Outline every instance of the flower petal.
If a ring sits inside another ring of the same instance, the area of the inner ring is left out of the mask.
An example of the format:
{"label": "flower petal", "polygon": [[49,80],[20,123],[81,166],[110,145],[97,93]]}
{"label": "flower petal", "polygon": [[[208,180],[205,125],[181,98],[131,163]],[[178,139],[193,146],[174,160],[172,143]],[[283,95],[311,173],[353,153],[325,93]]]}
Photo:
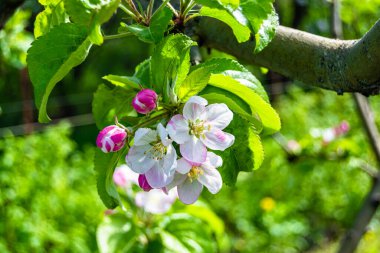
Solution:
{"label": "flower petal", "polygon": [[212,152],[207,152],[207,157],[209,162],[213,167],[217,168],[221,166],[222,166],[223,162],[222,158],[214,153]]}
{"label": "flower petal", "polygon": [[178,195],[180,200],[185,204],[191,204],[195,202],[198,199],[203,188],[203,185],[196,180],[191,181],[187,178],[184,182],[183,184],[177,186]]}
{"label": "flower petal", "polygon": [[206,107],[207,123],[208,123],[213,127],[223,130],[225,128],[229,125],[233,118],[233,114],[231,110],[225,104],[221,103],[219,104],[212,104]]}
{"label": "flower petal", "polygon": [[163,168],[160,167],[158,163],[156,163],[154,167],[145,173],[146,178],[149,184],[152,188],[161,188],[167,185],[172,181],[174,177],[174,172],[173,175],[169,175],[164,172]]}
{"label": "flower petal", "polygon": [[169,145],[167,148],[167,152],[163,159],[159,162],[163,170],[167,175],[171,175],[174,174],[177,164],[177,156],[176,151],[173,146],[174,145]]}
{"label": "flower petal", "polygon": [[160,123],[157,125],[157,131],[164,146],[167,146],[171,144],[172,142],[173,141],[168,138],[168,133],[165,127]]}
{"label": "flower petal", "polygon": [[205,165],[202,165],[203,172],[204,173],[199,175],[198,180],[203,185],[208,188],[208,189],[212,194],[216,194],[221,189],[222,185],[222,179],[220,174],[219,171],[212,166],[208,166],[204,164]]}
{"label": "flower petal", "polygon": [[213,150],[219,150],[223,151],[234,143],[235,137],[231,134],[224,132],[221,130],[215,128],[211,131],[203,133],[205,134],[201,138],[202,142],[209,148]]}
{"label": "flower petal", "polygon": [[136,131],[134,139],[134,145],[137,146],[147,145],[153,142],[157,141],[157,132],[154,130],[147,128],[140,128]]}
{"label": "flower petal", "polygon": [[152,168],[157,161],[151,158],[145,154],[147,150],[148,150],[152,147],[149,145],[146,145],[142,146],[132,146],[129,151],[126,157],[126,161],[130,168],[135,172],[140,174],[144,174],[145,173]]}
{"label": "flower petal", "polygon": [[194,136],[192,136],[192,138],[188,141],[183,144],[180,145],[180,150],[181,154],[184,158],[190,162],[195,164],[199,164],[203,163],[206,159],[207,155],[207,150],[206,146],[202,143],[202,141]]}
{"label": "flower petal", "polygon": [[208,103],[206,99],[203,98],[198,96],[192,96],[185,104],[183,110],[183,115],[186,120],[190,120],[194,121],[198,119],[203,120],[206,118],[206,107],[205,107]]}
{"label": "flower petal", "polygon": [[182,158],[178,160],[177,161],[177,166],[176,171],[181,174],[187,174],[190,170],[192,167],[192,166],[186,159]]}
{"label": "flower petal", "polygon": [[187,120],[181,115],[177,114],[178,115],[174,115],[168,123],[166,128],[170,136],[176,143],[181,144],[182,144],[190,139],[189,131],[190,131]]}
{"label": "flower petal", "polygon": [[187,175],[184,175],[179,173],[175,173],[174,176],[173,181],[171,182],[165,187],[167,191],[169,191],[173,188],[179,185],[183,184],[183,182],[187,179]]}

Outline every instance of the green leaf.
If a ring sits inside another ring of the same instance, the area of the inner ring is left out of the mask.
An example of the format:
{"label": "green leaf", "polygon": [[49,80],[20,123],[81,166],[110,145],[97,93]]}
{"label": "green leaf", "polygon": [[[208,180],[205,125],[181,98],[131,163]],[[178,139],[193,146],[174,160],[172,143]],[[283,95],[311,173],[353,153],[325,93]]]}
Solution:
{"label": "green leaf", "polygon": [[92,43],[99,45],[103,43],[103,38],[100,27],[103,23],[107,22],[112,16],[120,4],[120,0],[64,0],[65,7],[70,17],[73,22],[87,27],[89,30],[89,38]]}
{"label": "green leaf", "polygon": [[234,94],[227,91],[226,90],[211,86],[208,86],[199,94],[204,98],[211,104],[216,103],[222,103],[226,104],[231,111],[247,121],[250,122],[251,126],[255,131],[256,133],[260,133],[262,131],[263,127],[262,123],[258,116],[253,113],[253,115],[249,105],[239,97]]}
{"label": "green leaf", "polygon": [[239,10],[236,11],[235,15],[232,14],[226,10],[219,9],[215,9],[203,6],[200,11],[200,15],[205,16],[211,17],[219,20],[227,24],[232,30],[238,42],[241,43],[249,40],[251,33],[250,29],[247,27],[248,23],[248,22],[245,17],[241,14]]}
{"label": "green leaf", "polygon": [[271,13],[272,14],[269,14],[268,18],[264,20],[258,32],[255,36],[256,44],[255,51],[253,52],[257,53],[261,51],[271,42],[275,35],[277,27],[279,26],[279,23],[278,16],[274,9],[273,9]]}
{"label": "green leaf", "polygon": [[121,25],[125,27],[127,31],[131,32],[138,37],[141,41],[149,43],[157,43],[162,40],[167,29],[168,25],[172,18],[172,13],[169,8],[165,7],[154,13],[151,19],[150,23],[148,27],[143,25],[137,24],[129,25],[129,26],[123,23]]}
{"label": "green leaf", "polygon": [[113,85],[118,86],[129,89],[134,89],[137,91],[139,91],[140,90],[139,81],[137,78],[133,77],[125,76],[111,75],[107,75],[102,78],[112,83]]}
{"label": "green leaf", "polygon": [[134,77],[138,79],[140,82],[140,84],[147,88],[152,88],[152,86],[150,78],[150,73],[151,59],[149,58],[139,64],[135,69]]}
{"label": "green leaf", "polygon": [[35,38],[37,38],[49,32],[51,28],[60,24],[68,22],[68,17],[65,11],[64,5],[63,1],[57,1],[56,3],[52,3],[46,6],[44,11],[40,12],[36,17],[34,24],[34,34]]}
{"label": "green leaf", "polygon": [[167,253],[175,253],[179,252],[184,253],[193,253],[191,252],[203,253],[216,252],[216,243],[213,237],[212,230],[207,224],[200,219],[196,217],[183,213],[175,214],[167,215],[161,225],[163,229],[159,234],[165,249],[164,252]]}
{"label": "green leaf", "polygon": [[104,153],[98,148],[95,153],[94,163],[94,167],[97,175],[97,185],[98,193],[105,206],[110,209],[116,208],[119,204],[119,196],[115,185],[113,182],[113,172],[117,165],[119,160],[126,154],[126,148],[122,151],[109,153]]}
{"label": "green leaf", "polygon": [[46,109],[48,98],[54,86],[68,74],[71,69],[84,61],[90,49],[92,44],[87,38],[87,30],[83,27],[74,24],[64,23],[54,27],[51,31],[34,42],[28,52],[27,60],[30,78],[33,84],[36,104],[39,111],[39,116],[38,118],[40,122],[49,122],[50,120],[46,113]]}
{"label": "green leaf", "polygon": [[134,224],[123,214],[116,213],[110,216],[105,216],[103,222],[98,226],[96,235],[99,251],[100,253],[121,252],[138,252],[135,247],[137,246],[138,242],[137,237],[139,236],[139,232],[136,228]]}
{"label": "green leaf", "polygon": [[214,151],[223,158],[223,165],[219,169],[223,179],[223,182],[230,186],[235,184],[239,172],[244,171],[248,172],[259,168],[263,162],[264,156],[263,148],[259,137],[251,127],[249,123],[238,115],[235,114],[233,119],[229,126],[224,130],[235,136],[235,142],[230,148],[222,152],[220,151]]}
{"label": "green leaf", "polygon": [[249,71],[242,65],[236,61],[231,59],[221,58],[214,58],[209,60],[194,67],[193,71],[194,71],[200,68],[204,68],[208,70],[212,74],[222,74],[226,76],[229,76],[241,83],[241,84],[246,86],[253,90],[262,97],[265,101],[269,102],[269,99],[265,90],[259,80]]}
{"label": "green leaf", "polygon": [[263,125],[263,132],[266,134],[271,134],[280,130],[281,126],[280,118],[276,112],[269,103],[264,100],[256,93],[251,89],[243,85],[231,77],[218,74],[216,74],[211,76],[209,83],[211,85],[228,91],[236,95],[248,104],[253,112],[257,113]]}
{"label": "green leaf", "polygon": [[276,14],[271,0],[241,0],[241,7],[243,15],[247,18],[251,27],[255,34],[256,45],[255,50],[256,53],[262,50],[272,39],[274,37],[275,31],[278,25],[278,18]]}
{"label": "green leaf", "polygon": [[175,96],[175,86],[182,83],[188,74],[190,66],[190,56],[189,52],[191,47],[197,44],[187,36],[180,34],[169,35],[156,46],[151,59],[151,77],[153,89],[159,94],[161,93],[165,102],[172,100]]}
{"label": "green leaf", "polygon": [[207,68],[198,68],[190,73],[183,82],[180,86],[175,86],[180,88],[176,92],[180,101],[183,102],[187,101],[190,97],[195,95],[197,94],[204,89],[207,85],[211,75],[211,70]]}
{"label": "green leaf", "polygon": [[93,114],[97,127],[100,129],[104,128],[105,126],[113,124],[115,120],[116,115],[120,121],[127,116],[132,116],[136,117],[137,115],[132,106],[132,101],[137,92],[136,90],[132,89],[125,88],[117,86],[112,88],[106,87],[108,86],[101,84],[94,95],[92,106]]}

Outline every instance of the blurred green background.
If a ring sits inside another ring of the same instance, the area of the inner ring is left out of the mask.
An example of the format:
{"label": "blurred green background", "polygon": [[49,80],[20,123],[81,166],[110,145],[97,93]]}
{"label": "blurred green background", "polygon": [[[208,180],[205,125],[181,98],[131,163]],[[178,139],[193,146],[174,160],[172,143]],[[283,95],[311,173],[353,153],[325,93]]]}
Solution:
{"label": "blurred green background", "polygon": [[[121,39],[107,42],[101,47],[94,47],[85,63],[73,70],[53,91],[48,108],[49,113],[56,122],[49,126],[38,124],[31,86],[25,68],[25,53],[33,39],[33,20],[41,8],[36,0],[25,1],[0,31],[0,252],[97,252],[96,228],[100,223],[104,225],[108,218],[103,218],[105,209],[96,193],[96,185],[92,162],[97,130],[91,116],[91,104],[93,93],[106,74],[130,75],[137,64],[148,57],[151,48],[134,38]],[[205,204],[224,224],[216,235],[211,235],[210,248],[218,252],[334,252],[342,235],[351,225],[371,184],[371,179],[364,169],[376,164],[353,99],[348,93],[340,96],[333,92],[314,89],[290,81],[274,73],[252,66],[248,66],[262,81],[282,119],[281,135],[264,138],[265,161],[262,167],[253,173],[240,173],[236,187],[224,186],[221,192],[215,196],[204,192],[203,199]],[[331,17],[331,2],[319,0],[282,0],[275,3],[281,24],[332,38]],[[345,39],[360,38],[380,17],[380,0],[343,0],[341,4],[341,15]],[[380,252],[380,212],[377,212],[361,242],[358,252]],[[346,134],[329,141],[324,140],[330,130],[345,121],[349,123],[350,129]],[[372,97],[370,101],[376,113],[377,122],[380,127],[380,97]],[[104,26],[105,33],[114,34],[118,26],[116,20]],[[153,244],[138,250],[149,252],[174,252],[161,249]],[[195,215],[193,211],[176,202],[172,212],[179,211]],[[201,216],[201,220],[183,227],[189,230],[194,226],[208,226]],[[210,56],[205,49],[203,58],[222,54],[213,50]],[[188,240],[198,240],[198,234],[189,234]],[[121,240],[129,241],[125,235]]]}

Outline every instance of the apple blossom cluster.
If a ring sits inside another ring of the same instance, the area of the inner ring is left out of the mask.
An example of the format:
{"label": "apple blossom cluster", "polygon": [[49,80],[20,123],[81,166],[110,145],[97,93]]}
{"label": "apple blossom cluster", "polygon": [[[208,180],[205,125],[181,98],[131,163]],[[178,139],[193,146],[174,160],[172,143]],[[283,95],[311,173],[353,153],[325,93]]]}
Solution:
{"label": "apple blossom cluster", "polygon": [[[233,145],[235,139],[233,135],[222,131],[229,125],[233,118],[233,114],[227,106],[221,103],[208,105],[207,100],[199,96],[193,96],[183,106],[182,114],[177,114],[171,117],[167,124],[158,123],[155,129],[147,128],[138,128],[134,133],[134,141],[126,156],[126,162],[132,171],[139,174],[138,181],[139,186],[145,191],[149,191],[153,189],[160,189],[167,192],[176,187],[179,199],[186,204],[192,204],[198,199],[204,186],[213,194],[215,194],[222,188],[222,178],[217,168],[221,166],[223,162],[221,157],[209,150],[223,151]],[[114,152],[120,150],[125,144],[127,140],[127,129],[122,126],[111,125],[105,128],[100,132],[97,141],[97,146],[104,152]],[[158,95],[152,90],[143,88],[135,97],[132,102],[133,109],[142,114],[148,114],[157,108]]]}

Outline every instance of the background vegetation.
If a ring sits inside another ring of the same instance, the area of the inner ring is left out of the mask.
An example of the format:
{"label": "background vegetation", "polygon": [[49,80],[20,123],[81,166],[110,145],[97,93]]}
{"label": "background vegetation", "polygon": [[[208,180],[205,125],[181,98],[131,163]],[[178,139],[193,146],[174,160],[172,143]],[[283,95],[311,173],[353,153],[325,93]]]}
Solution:
{"label": "background vegetation", "polygon": [[[90,115],[92,95],[98,85],[102,82],[101,77],[109,73],[123,75],[132,74],[134,67],[148,56],[150,48],[133,38],[124,39],[107,42],[101,49],[94,47],[85,63],[73,71],[53,92],[49,107],[52,118],[65,118],[70,124],[63,123],[49,128],[36,124],[36,113],[32,100],[32,93],[25,69],[25,52],[33,38],[31,21],[41,9],[36,1],[30,0],[25,2],[0,32],[0,252],[96,252],[98,248],[96,238],[96,228],[103,220],[104,207],[97,196],[92,161],[97,130]],[[348,93],[341,97],[331,92],[306,88],[299,84],[294,84],[272,72],[250,66],[248,67],[263,81],[281,117],[283,126],[280,135],[264,139],[266,158],[262,168],[252,173],[241,173],[235,187],[224,186],[218,195],[203,194],[203,203],[215,213],[224,224],[218,231],[207,231],[207,236],[214,232],[214,239],[219,243],[209,246],[222,252],[334,252],[338,242],[342,235],[351,225],[371,184],[371,178],[365,170],[376,164],[352,98]],[[282,24],[326,36],[331,36],[331,2],[319,0],[284,0],[276,3]],[[358,38],[366,32],[380,15],[380,0],[357,1],[353,0],[343,0],[341,15],[344,26],[344,35],[346,39]],[[376,252],[380,247],[380,213],[378,212],[361,242],[358,252]],[[351,126],[347,133],[326,143],[327,130],[339,125],[344,120]],[[170,212],[193,213],[177,202]],[[374,108],[380,108],[380,97],[374,97],[370,100]],[[117,24],[109,24],[104,31],[111,33],[116,29]],[[204,217],[200,217],[197,226],[206,226]],[[197,239],[197,234],[189,234],[186,240]],[[139,251],[155,252],[149,247],[142,247]],[[150,244],[157,252],[166,250]],[[204,58],[211,57],[206,50],[202,53]],[[221,54],[212,50],[211,56]],[[108,216],[102,226],[110,220]],[[116,229],[124,224],[117,223]]]}

